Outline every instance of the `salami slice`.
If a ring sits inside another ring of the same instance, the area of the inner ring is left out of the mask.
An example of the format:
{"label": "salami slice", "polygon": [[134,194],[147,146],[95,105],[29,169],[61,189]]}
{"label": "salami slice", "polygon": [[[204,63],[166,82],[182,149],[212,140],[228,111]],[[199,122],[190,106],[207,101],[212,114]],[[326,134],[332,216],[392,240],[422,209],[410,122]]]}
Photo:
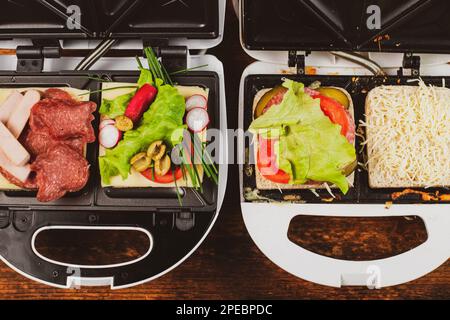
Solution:
{"label": "salami slice", "polygon": [[62,100],[66,102],[66,103],[69,102],[76,103],[70,94],[66,91],[56,88],[52,88],[48,89],[44,92],[43,97],[45,99],[51,99]]}
{"label": "salami slice", "polygon": [[21,137],[20,140],[23,145],[32,156],[34,158],[41,154],[46,153],[48,149],[59,143],[63,143],[67,145],[82,155],[84,154],[84,149],[85,145],[84,141],[80,138],[71,138],[63,140],[58,140],[53,138],[49,133],[44,130],[40,132],[35,132],[28,128],[25,131]]}
{"label": "salami slice", "polygon": [[[93,113],[96,109],[96,104],[92,102],[77,102],[72,99],[68,100],[60,100],[65,94],[60,93],[59,99],[51,98],[45,98],[35,105],[32,109],[30,120],[30,127],[35,132],[42,132],[47,131],[54,139],[62,140],[72,138],[80,138],[86,143],[91,143],[95,141],[95,134],[91,123],[94,119]],[[56,89],[52,89],[51,97],[58,96]],[[44,95],[48,95],[48,91]]]}
{"label": "salami slice", "polygon": [[48,202],[56,200],[63,197],[68,192],[76,192],[80,190],[87,184],[89,177],[89,164],[84,157],[67,145],[61,143],[53,146],[44,154],[39,155],[32,165],[32,170],[36,172],[36,182],[38,189],[37,200],[41,202]]}

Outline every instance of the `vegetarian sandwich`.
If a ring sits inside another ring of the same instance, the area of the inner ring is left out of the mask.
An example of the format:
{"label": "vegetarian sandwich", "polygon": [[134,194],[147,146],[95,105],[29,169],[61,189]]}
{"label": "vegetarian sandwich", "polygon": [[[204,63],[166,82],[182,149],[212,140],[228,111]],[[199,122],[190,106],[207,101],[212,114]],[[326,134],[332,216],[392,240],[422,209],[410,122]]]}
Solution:
{"label": "vegetarian sandwich", "polygon": [[257,185],[258,189],[325,189],[339,188],[345,195],[353,182],[352,174],[357,165],[355,146],[355,126],[353,116],[353,105],[350,95],[343,89],[331,87],[321,87],[307,88],[301,83],[286,79],[283,84],[275,88],[262,91],[256,96],[254,106],[254,119],[249,129],[255,136],[255,148]]}
{"label": "vegetarian sandwich", "polygon": [[[141,76],[136,84],[112,83],[103,83],[103,100],[100,108],[101,120],[99,136],[100,146],[100,154],[99,161],[103,187],[124,188],[171,187],[191,187],[201,190],[203,181],[205,175],[217,183],[218,170],[205,150],[205,134],[209,123],[208,102],[208,89],[197,87],[187,87],[174,84],[164,68],[155,56],[152,48],[147,48],[146,53],[150,68],[144,68],[140,64]],[[179,164],[173,162],[174,157],[180,158]],[[187,134],[190,139],[185,139]]]}

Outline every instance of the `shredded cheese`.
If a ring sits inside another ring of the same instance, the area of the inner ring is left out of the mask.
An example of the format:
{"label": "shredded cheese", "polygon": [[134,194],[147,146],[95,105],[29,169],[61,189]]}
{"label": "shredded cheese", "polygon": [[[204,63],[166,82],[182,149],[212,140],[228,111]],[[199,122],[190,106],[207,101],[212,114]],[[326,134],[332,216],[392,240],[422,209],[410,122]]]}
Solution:
{"label": "shredded cheese", "polygon": [[327,191],[331,196],[333,199],[336,199],[336,197],[333,193],[331,189],[331,188],[328,183],[324,183],[324,185]]}
{"label": "shredded cheese", "polygon": [[441,187],[450,186],[450,89],[428,86],[421,79],[418,86],[382,86],[372,90],[368,95],[366,107],[366,122],[362,124],[366,129],[366,139],[364,143],[367,147],[369,179],[370,186],[374,188]]}
{"label": "shredded cheese", "polygon": [[318,198],[320,198],[320,195],[317,193],[316,189],[308,189]]}

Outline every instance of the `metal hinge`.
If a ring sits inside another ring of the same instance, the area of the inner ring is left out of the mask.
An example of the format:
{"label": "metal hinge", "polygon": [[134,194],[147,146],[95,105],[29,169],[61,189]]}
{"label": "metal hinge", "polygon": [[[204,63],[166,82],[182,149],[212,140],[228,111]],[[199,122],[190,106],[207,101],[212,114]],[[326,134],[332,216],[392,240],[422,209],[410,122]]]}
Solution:
{"label": "metal hinge", "polygon": [[42,72],[44,65],[44,58],[59,58],[61,55],[61,48],[58,40],[34,40],[32,46],[18,46],[16,50],[17,60],[17,72]]}
{"label": "metal hinge", "polygon": [[293,50],[292,50],[288,52],[288,64],[289,68],[295,68],[296,74],[300,75],[304,75],[306,72],[306,61],[305,63],[306,57],[310,54],[307,52],[304,54],[298,54],[298,52]]}
{"label": "metal hinge", "polygon": [[404,76],[405,74],[405,69],[407,69],[411,70],[411,75],[414,76],[420,76],[421,58],[420,56],[415,56],[413,53],[409,52],[404,54],[403,58],[402,67],[399,69],[398,74],[400,76]]}
{"label": "metal hinge", "polygon": [[169,73],[187,69],[187,64],[188,48],[185,46],[169,46],[169,39],[149,39],[143,41],[144,47],[152,47],[155,51],[156,55],[161,59],[166,69]]}

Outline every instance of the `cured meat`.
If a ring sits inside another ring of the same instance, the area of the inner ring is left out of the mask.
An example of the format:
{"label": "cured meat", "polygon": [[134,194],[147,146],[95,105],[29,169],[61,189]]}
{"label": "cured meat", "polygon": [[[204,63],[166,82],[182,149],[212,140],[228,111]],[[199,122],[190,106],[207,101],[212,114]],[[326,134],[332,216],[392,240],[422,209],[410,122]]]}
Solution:
{"label": "cured meat", "polygon": [[20,139],[21,142],[31,155],[34,159],[40,154],[47,152],[47,150],[56,144],[63,143],[67,145],[82,155],[84,155],[85,143],[81,138],[75,138],[63,140],[58,140],[53,138],[49,133],[45,131],[39,132],[35,132],[28,128],[23,134]]}
{"label": "cured meat", "polygon": [[11,114],[10,118],[7,123],[8,128],[15,138],[19,138],[19,137],[23,131],[27,124],[30,116],[32,107],[41,100],[41,96],[39,92],[35,90],[28,90],[25,94],[21,102],[15,109]]}
{"label": "cured meat", "polygon": [[[21,188],[26,188],[26,182],[21,181],[21,180],[7,170],[9,168],[5,168],[2,166],[0,166],[0,174],[5,178],[11,183]],[[30,170],[29,168],[24,167],[19,169],[22,170],[25,172]]]}
{"label": "cured meat", "polygon": [[68,192],[76,192],[80,190],[87,184],[89,177],[89,163],[84,157],[67,145],[61,143],[53,146],[44,154],[39,155],[32,165],[32,170],[36,172],[36,184],[38,188],[37,200],[41,202],[50,202],[62,198]]}
{"label": "cured meat", "polygon": [[26,188],[25,183],[24,183],[11,174],[2,167],[0,167],[0,174],[8,181],[16,186],[20,188]]}
{"label": "cured meat", "polygon": [[19,140],[31,155],[31,173],[25,183],[14,177],[1,167],[0,172],[12,183],[22,188],[29,189],[38,189],[37,200],[41,202],[49,202],[62,198],[69,192],[76,192],[84,188],[89,179],[89,164],[84,155],[86,143],[95,142],[95,134],[91,123],[94,119],[93,113],[96,109],[96,104],[91,102],[80,102],[73,99],[68,92],[58,89],[49,89],[42,94],[43,99],[34,105],[31,109],[29,124],[23,132]]}
{"label": "cured meat", "polygon": [[52,89],[48,89],[44,92],[43,97],[45,99],[51,99],[62,100],[68,102],[72,101],[72,102],[76,103],[70,94],[66,91],[60,89],[54,88],[50,88]]}
{"label": "cured meat", "polygon": [[[86,143],[90,143],[95,141],[95,134],[91,123],[94,119],[93,113],[96,109],[96,104],[92,102],[77,102],[72,99],[68,100],[63,100],[51,98],[45,98],[33,106],[30,122],[31,129],[36,132],[42,132],[47,131],[53,138],[62,140],[70,138],[80,138]],[[51,96],[58,96],[58,95],[53,88]]]}
{"label": "cured meat", "polygon": [[22,166],[28,163],[30,159],[30,154],[19,142],[12,134],[2,122],[0,122],[0,150],[8,157],[10,161],[14,163],[15,165]]}
{"label": "cured meat", "polygon": [[1,105],[0,103],[0,122],[7,124],[8,121],[15,108],[19,105],[20,105],[24,97],[21,93],[17,91],[13,91],[8,97]]}

